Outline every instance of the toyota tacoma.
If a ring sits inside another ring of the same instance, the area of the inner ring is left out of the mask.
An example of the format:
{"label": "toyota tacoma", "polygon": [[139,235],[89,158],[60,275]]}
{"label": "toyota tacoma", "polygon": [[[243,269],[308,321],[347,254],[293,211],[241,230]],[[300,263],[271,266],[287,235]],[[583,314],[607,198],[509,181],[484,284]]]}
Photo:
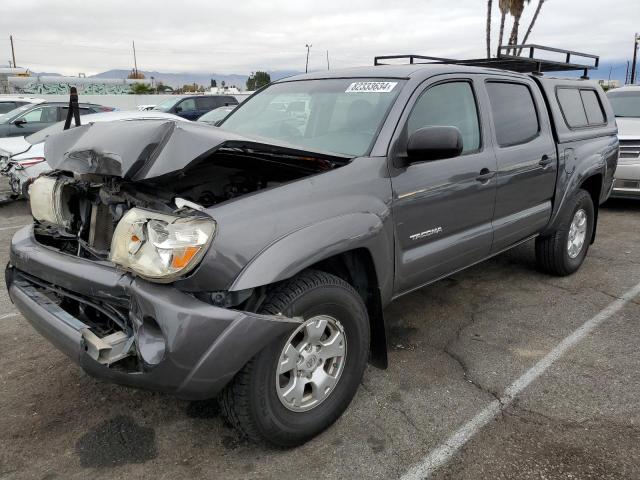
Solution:
{"label": "toyota tacoma", "polygon": [[595,82],[447,63],[415,64],[377,66],[308,74],[272,83],[236,108],[219,127],[162,120],[86,124],[49,137],[44,155],[54,170],[39,177],[29,188],[33,224],[18,231],[12,239],[6,281],[11,299],[33,327],[92,376],[118,383],[172,393],[186,399],[218,398],[225,417],[247,437],[284,447],[301,444],[331,425],[352,401],[368,362],[383,369],[388,364],[383,309],[394,299],[534,238],[538,267],[553,275],[570,275],[580,267],[595,236],[599,206],[610,195],[618,154],[615,118],[605,95]]}

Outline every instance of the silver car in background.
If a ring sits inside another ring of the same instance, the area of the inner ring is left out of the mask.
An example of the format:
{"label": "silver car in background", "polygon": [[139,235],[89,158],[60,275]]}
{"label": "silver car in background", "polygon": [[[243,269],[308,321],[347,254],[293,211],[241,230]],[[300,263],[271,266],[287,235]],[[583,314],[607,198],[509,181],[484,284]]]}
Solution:
{"label": "silver car in background", "polygon": [[[9,177],[9,183],[15,198],[28,197],[28,187],[39,175],[52,169],[45,160],[44,143],[46,138],[63,130],[64,122],[60,122],[24,138],[24,143],[29,146],[20,153],[15,154],[5,160],[4,165],[0,165],[0,173]],[[82,117],[82,124],[99,122],[142,120],[162,120],[189,121],[176,115],[155,111],[116,111],[86,115]]]}
{"label": "silver car in background", "polygon": [[615,177],[614,185],[611,197],[640,199],[640,85],[630,85],[609,91],[607,95],[614,110],[619,131],[620,149],[619,159]]}

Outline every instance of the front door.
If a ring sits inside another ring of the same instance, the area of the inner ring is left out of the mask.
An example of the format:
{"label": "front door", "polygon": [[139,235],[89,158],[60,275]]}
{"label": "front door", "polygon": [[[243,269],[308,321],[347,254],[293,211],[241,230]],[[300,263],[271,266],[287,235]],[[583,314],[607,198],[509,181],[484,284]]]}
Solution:
{"label": "front door", "polygon": [[57,121],[58,107],[53,105],[42,105],[27,112],[14,120],[8,136],[27,136],[32,134],[51,125]]}
{"label": "front door", "polygon": [[[473,78],[450,78],[428,86],[415,95],[415,103],[403,121],[404,126],[398,138],[391,171],[394,202],[392,207],[396,231],[396,274],[395,293],[401,294],[465,267],[488,256],[490,252],[492,240],[492,221],[496,192],[496,159],[488,138],[486,113],[478,107],[478,100],[486,101],[486,97],[480,97],[477,92],[486,95]],[[463,140],[462,156],[448,159],[407,164],[403,160],[403,148],[406,155],[406,140],[414,131],[427,126],[455,126],[460,130]]]}

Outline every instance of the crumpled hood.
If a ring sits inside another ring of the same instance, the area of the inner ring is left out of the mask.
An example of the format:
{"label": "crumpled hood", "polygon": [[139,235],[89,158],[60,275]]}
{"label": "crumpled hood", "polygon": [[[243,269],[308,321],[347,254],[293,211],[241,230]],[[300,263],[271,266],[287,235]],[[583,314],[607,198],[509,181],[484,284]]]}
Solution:
{"label": "crumpled hood", "polygon": [[109,122],[96,123],[70,129],[59,134],[50,136],[45,143],[45,158],[52,168],[84,174],[91,173],[116,176],[135,181],[158,177],[180,170],[207,157],[222,147],[243,149],[268,153],[278,153],[295,156],[312,156],[320,158],[348,158],[343,156],[301,150],[284,145],[268,143],[245,137],[217,128],[192,122],[158,121],[145,120],[143,121]]}
{"label": "crumpled hood", "polygon": [[618,128],[618,135],[621,140],[629,140],[640,139],[640,118],[622,117],[617,117],[616,121]]}

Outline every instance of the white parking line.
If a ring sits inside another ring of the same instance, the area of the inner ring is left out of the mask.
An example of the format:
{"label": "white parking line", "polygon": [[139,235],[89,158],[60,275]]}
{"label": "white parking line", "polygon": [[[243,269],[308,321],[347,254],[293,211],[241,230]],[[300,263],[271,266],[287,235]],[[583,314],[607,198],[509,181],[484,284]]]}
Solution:
{"label": "white parking line", "polygon": [[500,400],[496,400],[490,403],[474,417],[456,431],[438,447],[430,452],[427,456],[402,476],[402,480],[410,480],[427,478],[450,460],[452,456],[513,401],[515,397],[540,376],[570,349],[596,328],[624,307],[629,301],[640,294],[640,283],[638,283],[618,299],[605,308],[564,339],[551,351],[530,369],[504,390]]}
{"label": "white parking line", "polygon": [[4,231],[9,230],[23,228],[21,227],[27,226],[25,223],[24,225],[20,225],[10,226],[0,227],[0,231]]}
{"label": "white parking line", "polygon": [[9,313],[1,315],[0,316],[0,320],[3,320],[9,318],[15,317],[21,315],[17,312],[13,312],[15,313]]}

